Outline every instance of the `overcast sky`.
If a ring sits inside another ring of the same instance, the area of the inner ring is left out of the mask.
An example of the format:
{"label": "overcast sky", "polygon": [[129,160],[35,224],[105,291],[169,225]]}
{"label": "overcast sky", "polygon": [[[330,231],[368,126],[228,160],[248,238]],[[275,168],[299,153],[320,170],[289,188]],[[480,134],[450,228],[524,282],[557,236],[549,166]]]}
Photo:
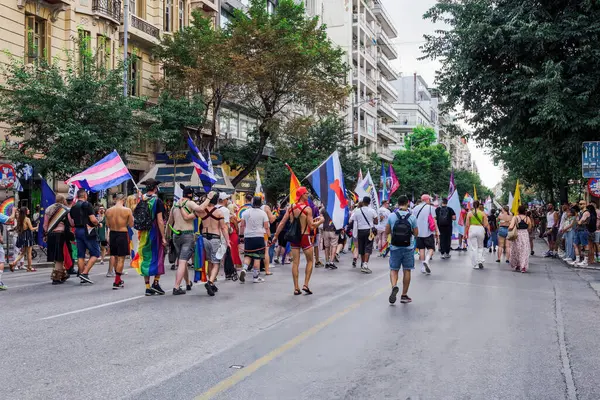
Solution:
{"label": "overcast sky", "polygon": [[[398,37],[390,40],[394,43],[399,54],[399,59],[395,61],[396,68],[402,72],[403,76],[411,75],[416,72],[424,78],[430,86],[435,86],[435,77],[436,71],[439,67],[439,63],[427,60],[419,61],[418,59],[422,54],[419,47],[424,43],[423,34],[432,34],[437,27],[429,21],[422,18],[423,14],[437,2],[433,0],[383,0],[385,7],[393,20],[398,32]],[[473,159],[476,163],[481,177],[484,184],[491,188],[501,180],[502,172],[499,168],[494,166],[490,157],[486,155],[484,149],[477,148],[474,143],[469,142],[469,146],[471,150]]]}

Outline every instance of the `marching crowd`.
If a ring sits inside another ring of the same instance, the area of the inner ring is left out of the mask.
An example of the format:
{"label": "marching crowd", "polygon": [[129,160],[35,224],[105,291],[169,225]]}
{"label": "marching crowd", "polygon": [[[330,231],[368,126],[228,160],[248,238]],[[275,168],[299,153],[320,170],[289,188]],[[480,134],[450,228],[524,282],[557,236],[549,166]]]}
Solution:
{"label": "marching crowd", "polygon": [[[245,283],[250,273],[252,283],[264,283],[266,276],[272,275],[270,264],[292,263],[293,295],[311,295],[310,281],[314,267],[335,270],[342,254],[351,252],[352,267],[370,275],[369,260],[376,249],[381,257],[389,257],[391,291],[389,302],[394,304],[399,294],[401,303],[411,303],[408,290],[417,257],[423,274],[432,274],[431,261],[437,249],[443,260],[451,257],[450,251],[470,251],[470,265],[475,269],[484,269],[485,252],[496,253],[496,263],[504,261],[514,270],[524,273],[529,270],[529,257],[534,254],[533,239],[537,234],[548,241],[547,257],[561,257],[572,265],[584,266],[600,261],[600,219],[593,203],[564,204],[558,211],[549,203],[546,208],[520,205],[515,216],[506,205],[499,210],[487,210],[477,201],[463,205],[458,215],[445,198],[439,203],[424,193],[415,206],[406,196],[400,196],[394,207],[386,200],[378,207],[373,207],[371,198],[365,197],[352,206],[342,229],[337,229],[326,209],[313,199],[305,187],[299,187],[292,205],[287,200],[275,206],[266,205],[262,195],[247,195],[243,206],[231,203],[230,195],[213,191],[199,199],[191,188],[185,188],[181,199],[166,205],[158,196],[159,181],[151,179],[144,182],[146,192],[126,197],[122,194],[113,195],[113,205],[107,209],[102,206],[94,207],[88,202],[86,190],[78,190],[75,200],[56,195],[56,203],[46,209],[43,220],[35,227],[25,207],[8,216],[0,215],[0,224],[15,222],[21,254],[10,266],[12,272],[21,257],[25,257],[31,271],[31,249],[35,243],[34,231],[43,229],[47,250],[47,261],[55,264],[50,277],[55,285],[63,283],[75,274],[82,284],[92,284],[89,273],[98,260],[110,255],[108,276],[114,276],[113,290],[124,288],[124,265],[127,257],[132,257],[131,265],[144,279],[146,296],[164,295],[160,280],[165,271],[166,253],[176,272],[172,295],[183,295],[201,280],[209,296],[216,296],[219,269],[224,268],[226,279]],[[7,289],[1,281],[5,263],[4,248],[0,246],[0,289]],[[298,279],[302,254],[306,263],[302,287]],[[458,248],[452,249],[452,240],[458,229]],[[192,280],[189,273],[190,265],[205,274],[195,273]],[[398,286],[401,269],[402,273],[401,290]]]}

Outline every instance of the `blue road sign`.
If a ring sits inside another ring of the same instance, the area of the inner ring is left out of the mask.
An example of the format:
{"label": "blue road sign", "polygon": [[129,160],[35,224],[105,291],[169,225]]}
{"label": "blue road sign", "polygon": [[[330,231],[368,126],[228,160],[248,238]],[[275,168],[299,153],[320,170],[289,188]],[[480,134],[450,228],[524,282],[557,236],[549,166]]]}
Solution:
{"label": "blue road sign", "polygon": [[582,173],[584,178],[595,178],[600,177],[600,141],[596,141],[592,142],[583,142],[582,159]]}

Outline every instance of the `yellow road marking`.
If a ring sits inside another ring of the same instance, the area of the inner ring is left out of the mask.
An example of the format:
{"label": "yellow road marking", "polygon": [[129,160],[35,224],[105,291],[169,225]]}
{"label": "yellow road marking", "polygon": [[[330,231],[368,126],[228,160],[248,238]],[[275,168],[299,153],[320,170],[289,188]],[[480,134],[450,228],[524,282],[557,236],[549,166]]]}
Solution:
{"label": "yellow road marking", "polygon": [[217,384],[202,394],[195,397],[195,400],[208,400],[229,389],[275,359],[298,345],[321,330],[360,306],[369,300],[378,296],[390,288],[385,287],[378,290],[372,295],[362,298],[345,309],[333,315],[324,321],[303,332],[289,341],[255,361],[251,364],[235,373]]}

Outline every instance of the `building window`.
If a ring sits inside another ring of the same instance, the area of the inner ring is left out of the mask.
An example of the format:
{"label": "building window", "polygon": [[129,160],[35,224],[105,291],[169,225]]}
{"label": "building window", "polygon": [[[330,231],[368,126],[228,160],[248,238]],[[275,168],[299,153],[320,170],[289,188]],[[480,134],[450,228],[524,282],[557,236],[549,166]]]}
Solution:
{"label": "building window", "polygon": [[238,138],[239,137],[238,128],[238,117],[237,113],[233,113],[230,119],[230,130],[229,128],[230,137],[234,138]]}
{"label": "building window", "polygon": [[219,117],[219,121],[220,133],[223,138],[230,138],[229,123],[229,119],[227,115],[220,114]]}
{"label": "building window", "polygon": [[129,95],[135,97],[140,96],[141,88],[141,80],[142,82],[141,73],[142,69],[141,60],[138,56],[132,55],[128,52],[128,91]]}
{"label": "building window", "polygon": [[247,138],[248,132],[248,121],[245,119],[241,119],[240,122],[240,138],[245,139]]}
{"label": "building window", "polygon": [[315,14],[315,0],[306,0],[305,3],[305,9],[306,13],[310,16],[314,16]]}
{"label": "building window", "polygon": [[138,16],[137,7],[137,0],[129,0],[129,5],[128,5],[130,13],[136,16]]}
{"label": "building window", "polygon": [[178,9],[178,26],[179,30],[183,30],[185,26],[185,4],[184,0],[179,0]]}
{"label": "building window", "polygon": [[220,19],[219,24],[222,29],[226,28],[227,24],[228,25],[231,18],[231,14],[226,10],[222,8],[221,11],[220,15]]}
{"label": "building window", "polygon": [[50,60],[50,25],[49,21],[30,15],[26,15],[25,35],[26,39],[25,47],[26,63],[32,63],[44,59],[49,62]]}
{"label": "building window", "polygon": [[276,6],[277,5],[276,0],[267,0],[267,10],[268,14],[273,14],[274,10]]}
{"label": "building window", "polygon": [[80,72],[86,72],[87,64],[85,61],[87,58],[88,62],[91,58],[91,53],[92,49],[91,42],[91,33],[92,32],[80,29],[78,31],[78,37],[79,41],[78,45],[79,59],[79,64]]}
{"label": "building window", "polygon": [[111,51],[112,47],[111,46],[111,40],[105,36],[99,35],[97,37],[97,58],[98,66],[103,69],[111,69],[111,60],[112,56]]}
{"label": "building window", "polygon": [[164,17],[164,31],[169,32],[173,31],[172,30],[173,7],[173,0],[166,0],[165,2]]}

